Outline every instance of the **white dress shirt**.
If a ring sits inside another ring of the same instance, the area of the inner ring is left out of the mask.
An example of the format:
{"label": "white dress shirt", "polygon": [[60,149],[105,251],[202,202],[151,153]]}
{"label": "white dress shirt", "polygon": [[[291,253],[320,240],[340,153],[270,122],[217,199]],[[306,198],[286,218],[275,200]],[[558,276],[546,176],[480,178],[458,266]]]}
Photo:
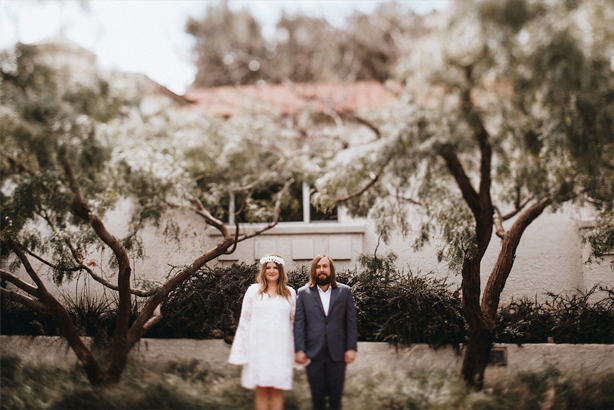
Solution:
{"label": "white dress shirt", "polygon": [[321,287],[317,285],[318,289],[319,295],[322,302],[325,314],[326,315],[328,315],[329,308],[332,291],[331,290],[331,286],[329,286],[327,290],[323,291]]}

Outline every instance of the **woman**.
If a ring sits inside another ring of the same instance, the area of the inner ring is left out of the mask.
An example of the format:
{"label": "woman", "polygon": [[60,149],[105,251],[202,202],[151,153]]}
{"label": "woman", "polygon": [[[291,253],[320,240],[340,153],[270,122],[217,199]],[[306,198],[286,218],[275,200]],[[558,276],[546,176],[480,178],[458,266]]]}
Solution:
{"label": "woman", "polygon": [[261,268],[255,284],[249,287],[244,296],[239,324],[236,332],[229,359],[232,364],[243,365],[241,386],[250,389],[256,389],[255,400],[255,410],[268,409],[277,410],[283,409],[283,390],[290,390],[292,386],[292,373],[294,358],[293,326],[296,302],[296,291],[287,285],[287,276],[284,269],[284,261],[279,255],[270,254],[260,259]]}

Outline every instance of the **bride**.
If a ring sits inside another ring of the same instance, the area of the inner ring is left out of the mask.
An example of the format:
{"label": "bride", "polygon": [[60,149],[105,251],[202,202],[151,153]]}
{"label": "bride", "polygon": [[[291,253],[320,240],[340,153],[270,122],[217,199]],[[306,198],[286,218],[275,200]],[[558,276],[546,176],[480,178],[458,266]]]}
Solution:
{"label": "bride", "polygon": [[255,410],[267,409],[276,410],[283,409],[283,390],[290,390],[292,386],[294,355],[293,326],[296,302],[296,291],[288,286],[283,260],[279,255],[269,254],[260,259],[260,270],[256,282],[247,289],[243,299],[240,319],[231,350],[229,362],[238,365],[243,365],[241,385],[249,389],[256,389]]}

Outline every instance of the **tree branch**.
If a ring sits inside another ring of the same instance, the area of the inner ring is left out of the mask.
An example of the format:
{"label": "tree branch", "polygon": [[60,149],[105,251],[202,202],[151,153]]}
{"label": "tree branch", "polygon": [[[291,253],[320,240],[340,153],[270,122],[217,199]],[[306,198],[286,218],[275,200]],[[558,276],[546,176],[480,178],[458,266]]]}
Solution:
{"label": "tree branch", "polygon": [[[115,291],[119,291],[119,287],[93,272],[92,269],[82,264],[84,270],[86,270],[91,277],[96,281],[106,287],[110,289]],[[144,290],[130,288],[130,293],[140,297],[147,297],[152,295],[156,291],[142,291]]]}
{"label": "tree branch", "polygon": [[[78,257],[76,252],[69,242],[68,245],[74,258],[78,265],[70,268],[60,268],[59,266],[55,265],[29,250],[26,250],[27,253],[41,262],[55,270],[67,272],[72,272],[84,270],[96,281],[108,288],[115,291],[119,290],[117,285],[116,285],[97,274],[88,266],[82,263]],[[144,297],[151,296],[151,292],[131,288],[129,292],[137,296]]]}
{"label": "tree branch", "polygon": [[414,205],[422,206],[422,203],[412,198],[405,197],[397,194],[394,195],[394,196],[397,200],[401,201],[408,202]]}
{"label": "tree branch", "polygon": [[506,233],[502,223],[504,221],[510,219],[515,216],[533,199],[533,195],[527,197],[521,202],[516,202],[515,209],[511,211],[504,215],[502,215],[498,207],[494,206],[495,214],[493,221],[495,225],[496,231],[497,236],[503,239],[505,237]]}
{"label": "tree branch", "polygon": [[[468,86],[461,94],[461,107],[466,117],[468,124],[474,129],[474,136],[479,145],[481,154],[480,173],[480,200],[482,209],[487,209],[492,207],[490,192],[491,182],[491,175],[492,147],[490,143],[490,137],[485,127],[481,117],[476,108],[471,97],[471,93],[475,83],[473,76],[473,67],[474,63],[463,66],[466,81]],[[482,58],[485,55],[486,49],[485,47],[478,58]]]}
{"label": "tree branch", "polygon": [[8,159],[8,160],[14,167],[18,169],[18,171],[25,173],[29,175],[33,175],[34,173],[24,164],[20,161],[19,161],[11,155],[3,151],[1,155]]}
{"label": "tree branch", "polygon": [[369,121],[350,112],[340,112],[337,110],[335,110],[340,117],[350,119],[348,120],[354,121],[365,126],[371,130],[376,135],[376,139],[381,139],[381,133],[379,129],[376,125]]}
{"label": "tree branch", "polygon": [[505,238],[506,232],[502,224],[503,220],[501,213],[498,207],[494,207],[495,212],[495,216],[494,216],[493,220],[495,227],[495,231],[496,235],[502,239]]}
{"label": "tree branch", "polygon": [[249,234],[245,234],[242,236],[236,239],[236,242],[241,242],[245,240],[256,236],[266,231],[271,229],[277,225],[279,217],[281,206],[281,201],[283,196],[290,186],[294,181],[294,179],[289,179],[285,184],[283,188],[278,192],[274,210],[272,222],[266,226],[260,229]]}
{"label": "tree branch", "polygon": [[38,289],[35,287],[22,280],[16,276],[7,271],[0,269],[0,276],[3,280],[7,280],[9,282],[13,284],[22,290],[33,296],[38,297]]}
{"label": "tree branch", "polygon": [[[227,230],[223,228],[224,238],[213,248],[206,252],[195,260],[188,266],[168,280],[162,287],[161,291],[156,293],[148,300],[140,313],[132,325],[127,335],[128,350],[141,338],[147,329],[152,327],[159,319],[151,320],[154,315],[157,308],[163,301],[166,296],[178,286],[200,269],[204,264],[223,254],[233,243],[236,239],[229,235]],[[201,202],[196,199],[197,203]]]}
{"label": "tree branch", "polygon": [[199,199],[195,197],[190,197],[190,202],[196,207],[192,209],[196,212],[196,213],[204,218],[206,223],[214,227],[220,231],[225,238],[229,234],[223,222],[216,218],[207,210]]}
{"label": "tree branch", "polygon": [[39,301],[30,298],[24,295],[8,290],[4,288],[0,288],[0,293],[3,299],[12,301],[26,306],[34,310],[52,311],[52,308],[45,304]]}
{"label": "tree branch", "polygon": [[67,272],[71,272],[78,271],[83,269],[82,265],[75,266],[70,268],[60,268],[59,266],[55,265],[38,255],[27,249],[26,250],[25,252],[39,261],[55,270]]}
{"label": "tree branch", "polygon": [[[126,365],[124,354],[128,344],[126,339],[129,329],[131,302],[131,294],[130,281],[131,273],[130,260],[127,252],[121,243],[108,231],[100,218],[92,212],[82,198],[77,180],[71,165],[65,157],[61,161],[71,190],[73,194],[73,200],[70,206],[75,214],[89,223],[98,237],[113,251],[118,263],[118,273],[117,286],[119,299],[118,304],[116,324],[113,343],[113,352],[108,369],[109,374],[120,374]],[[83,352],[84,360],[90,360],[91,353]],[[81,340],[74,339],[75,346],[80,346]],[[72,322],[68,323],[72,326]]]}
{"label": "tree branch", "polygon": [[30,277],[36,285],[38,292],[44,293],[48,293],[47,290],[42,281],[36,272],[32,267],[27,257],[21,249],[14,240],[9,236],[7,240],[13,251],[22,263],[26,271]]}
{"label": "tree branch", "polygon": [[545,208],[551,204],[552,200],[550,197],[544,197],[522,212],[505,236],[501,246],[498,258],[486,284],[482,301],[482,310],[490,322],[494,323],[496,319],[497,310],[501,293],[512,269],[515,258],[518,245],[525,230],[538,216],[542,214]]}
{"label": "tree branch", "polygon": [[75,214],[90,224],[99,238],[113,251],[118,260],[121,267],[123,263],[129,270],[129,259],[126,251],[118,240],[108,231],[100,218],[92,212],[82,198],[78,184],[73,171],[72,166],[65,159],[63,163],[65,173],[69,183],[70,188],[73,194],[73,200],[71,204],[71,208]]}
{"label": "tree branch", "polygon": [[358,191],[348,195],[344,197],[338,198],[334,200],[334,203],[338,204],[360,196],[365,192],[379,180],[379,175],[376,175],[372,177],[372,179],[365,186]]}
{"label": "tree branch", "polygon": [[279,169],[279,167],[287,160],[282,157],[274,164],[269,168],[263,172],[261,176],[251,183],[247,185],[242,187],[234,188],[228,187],[229,191],[234,192],[238,192],[250,190],[252,189],[264,180],[270,175],[274,172]]}
{"label": "tree branch", "polygon": [[143,326],[143,333],[145,333],[150,329],[154,327],[162,320],[161,305],[162,304],[158,304],[156,308],[155,308],[152,316]]}
{"label": "tree branch", "polygon": [[531,195],[527,197],[521,202],[516,205],[514,210],[511,211],[506,214],[501,216],[501,217],[504,221],[510,219],[518,214],[534,197],[535,196]]}
{"label": "tree branch", "polygon": [[463,197],[469,206],[476,218],[478,218],[481,210],[480,197],[473,187],[458,158],[452,147],[447,145],[440,148],[439,154],[445,161],[449,171],[455,179],[461,191]]}

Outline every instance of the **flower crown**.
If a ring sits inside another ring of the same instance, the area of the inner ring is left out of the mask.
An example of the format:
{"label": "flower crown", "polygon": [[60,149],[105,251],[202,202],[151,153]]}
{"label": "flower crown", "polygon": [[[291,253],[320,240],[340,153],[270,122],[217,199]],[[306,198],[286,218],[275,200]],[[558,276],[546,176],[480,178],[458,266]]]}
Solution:
{"label": "flower crown", "polygon": [[280,257],[272,255],[268,256],[265,256],[260,259],[260,264],[265,264],[269,262],[273,262],[278,264],[284,266],[284,260]]}

